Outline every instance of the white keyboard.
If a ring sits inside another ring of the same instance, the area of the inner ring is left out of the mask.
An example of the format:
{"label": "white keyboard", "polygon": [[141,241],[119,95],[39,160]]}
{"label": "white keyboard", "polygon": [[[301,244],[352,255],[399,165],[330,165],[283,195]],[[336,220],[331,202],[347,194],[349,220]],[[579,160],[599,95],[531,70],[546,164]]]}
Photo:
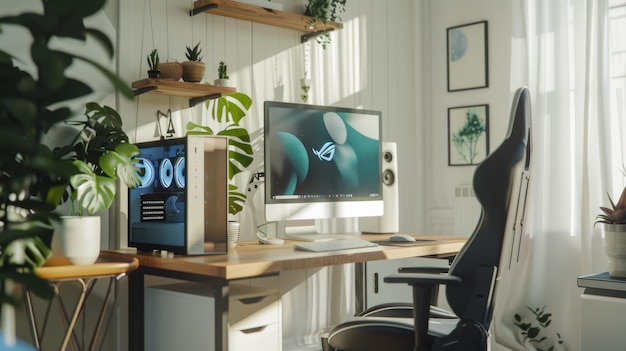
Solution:
{"label": "white keyboard", "polygon": [[345,239],[326,241],[312,242],[308,242],[304,243],[294,244],[294,248],[297,250],[309,251],[314,252],[321,252],[351,249],[374,247],[378,246],[377,244],[372,242],[361,239],[355,238],[351,238],[349,239]]}

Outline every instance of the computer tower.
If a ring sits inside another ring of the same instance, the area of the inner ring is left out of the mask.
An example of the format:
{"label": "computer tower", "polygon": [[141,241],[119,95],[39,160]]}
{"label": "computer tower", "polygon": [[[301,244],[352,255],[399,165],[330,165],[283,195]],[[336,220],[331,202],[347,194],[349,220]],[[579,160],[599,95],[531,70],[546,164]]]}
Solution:
{"label": "computer tower", "polygon": [[189,135],[185,137],[138,143],[140,155],[136,158],[143,184],[136,188],[129,189],[128,203],[129,247],[135,247],[141,251],[164,250],[183,255],[218,254],[227,252],[228,166],[228,138],[219,136]]}

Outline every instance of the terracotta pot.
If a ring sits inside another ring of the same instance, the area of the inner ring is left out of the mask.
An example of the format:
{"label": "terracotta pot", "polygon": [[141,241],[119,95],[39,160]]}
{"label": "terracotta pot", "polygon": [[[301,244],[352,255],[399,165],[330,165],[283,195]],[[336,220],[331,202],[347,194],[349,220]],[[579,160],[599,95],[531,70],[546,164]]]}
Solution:
{"label": "terracotta pot", "polygon": [[185,82],[199,82],[203,79],[205,70],[205,63],[198,61],[186,61],[182,63],[183,70],[182,77]]}
{"label": "terracotta pot", "polygon": [[605,252],[608,257],[609,275],[612,277],[626,278],[626,224],[604,224],[605,244]]}

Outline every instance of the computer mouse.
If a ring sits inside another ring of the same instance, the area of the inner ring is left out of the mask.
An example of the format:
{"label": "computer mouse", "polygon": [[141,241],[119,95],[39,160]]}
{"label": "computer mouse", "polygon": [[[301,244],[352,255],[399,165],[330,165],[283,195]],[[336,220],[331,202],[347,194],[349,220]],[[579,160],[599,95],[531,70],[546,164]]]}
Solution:
{"label": "computer mouse", "polygon": [[389,238],[390,241],[397,242],[414,242],[417,240],[416,239],[409,235],[405,234],[395,234]]}

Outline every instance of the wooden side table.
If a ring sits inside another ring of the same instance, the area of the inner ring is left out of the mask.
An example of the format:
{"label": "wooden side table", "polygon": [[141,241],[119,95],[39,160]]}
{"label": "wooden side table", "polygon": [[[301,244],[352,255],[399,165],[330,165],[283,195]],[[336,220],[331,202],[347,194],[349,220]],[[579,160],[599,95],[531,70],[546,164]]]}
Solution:
{"label": "wooden side table", "polygon": [[[99,258],[94,264],[81,266],[68,264],[66,262],[50,261],[44,266],[37,269],[37,275],[41,278],[47,280],[54,290],[55,295],[48,303],[40,332],[32,302],[31,292],[26,288],[24,292],[28,319],[34,346],[41,351],[41,342],[49,320],[51,307],[56,301],[61,311],[61,318],[66,328],[66,332],[60,350],[65,350],[69,344],[80,349],[80,345],[73,345],[72,336],[76,322],[82,310],[92,291],[94,284],[99,280],[108,280],[108,285],[98,320],[93,333],[88,350],[94,350],[98,340],[99,334],[105,318],[107,307],[112,291],[113,283],[138,268],[139,262],[137,258],[110,252],[101,252]],[[60,286],[67,283],[77,283],[81,290],[75,306],[69,316],[63,301],[60,295]]]}

